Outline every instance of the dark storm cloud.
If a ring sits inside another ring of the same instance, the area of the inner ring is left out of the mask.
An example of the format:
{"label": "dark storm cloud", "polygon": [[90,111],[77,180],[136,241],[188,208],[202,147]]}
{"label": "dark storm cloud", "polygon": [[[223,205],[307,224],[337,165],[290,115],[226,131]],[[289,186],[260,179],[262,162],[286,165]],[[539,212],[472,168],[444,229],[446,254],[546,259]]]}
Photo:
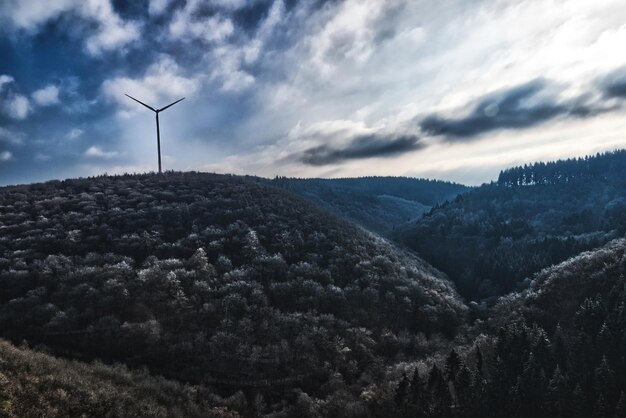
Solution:
{"label": "dark storm cloud", "polygon": [[[602,100],[594,99],[598,92],[594,90],[569,100],[559,100],[558,94],[551,83],[545,80],[537,79],[521,85],[484,96],[471,106],[472,110],[467,116],[459,118],[448,118],[433,114],[422,119],[419,124],[423,132],[433,135],[445,136],[449,140],[457,140],[470,139],[485,133],[500,129],[513,129],[520,130],[530,128],[535,126],[560,117],[579,118],[586,118],[615,110],[621,106],[613,103],[607,103]],[[605,83],[599,90],[606,96],[621,96],[626,97],[626,76],[622,85],[617,82],[610,84]]]}
{"label": "dark storm cloud", "polygon": [[459,138],[470,138],[491,131],[499,129],[522,129],[531,127],[555,118],[561,115],[590,113],[591,110],[582,105],[558,103],[554,98],[543,96],[539,98],[535,97],[547,87],[547,83],[542,80],[534,80],[527,83],[483,97],[476,103],[468,116],[456,119],[441,117],[435,114],[428,116],[421,121],[420,126],[424,132],[434,135],[442,135]]}
{"label": "dark storm cloud", "polygon": [[626,66],[610,73],[605,79],[601,81],[600,86],[605,96],[609,98],[621,98],[626,99]]}
{"label": "dark storm cloud", "polygon": [[419,142],[419,138],[413,135],[391,136],[387,136],[372,134],[370,135],[365,135],[354,138],[346,147],[340,148],[333,148],[327,145],[323,145],[306,150],[300,156],[300,161],[309,165],[319,166],[337,163],[347,160],[371,158],[376,157],[388,157],[420,149],[423,145]]}

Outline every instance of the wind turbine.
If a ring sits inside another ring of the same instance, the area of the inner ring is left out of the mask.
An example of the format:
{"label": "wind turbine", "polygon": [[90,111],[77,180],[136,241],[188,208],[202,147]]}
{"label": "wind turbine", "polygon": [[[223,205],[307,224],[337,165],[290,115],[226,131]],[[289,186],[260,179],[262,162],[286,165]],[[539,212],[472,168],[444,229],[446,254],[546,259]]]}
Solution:
{"label": "wind turbine", "polygon": [[160,109],[156,109],[138,100],[127,94],[124,95],[153,111],[156,115],[157,138],[158,160],[158,172],[160,173],[162,172],[161,165],[161,155],[160,138],[159,117],[159,113],[163,111],[177,103],[185,99],[184,97]]}

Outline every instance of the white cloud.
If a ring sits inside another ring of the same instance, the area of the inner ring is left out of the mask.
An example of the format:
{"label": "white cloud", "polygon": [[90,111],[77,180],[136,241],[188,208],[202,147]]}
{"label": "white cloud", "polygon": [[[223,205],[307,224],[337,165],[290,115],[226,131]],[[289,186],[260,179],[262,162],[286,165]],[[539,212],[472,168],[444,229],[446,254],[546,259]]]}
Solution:
{"label": "white cloud", "polygon": [[7,84],[8,84],[14,81],[14,78],[11,76],[3,74],[1,74],[0,77],[0,91],[2,91],[4,85]]}
{"label": "white cloud", "polygon": [[173,0],[150,0],[149,5],[149,10],[148,10],[150,15],[159,15],[163,13],[167,8],[171,2]]}
{"label": "white cloud", "polygon": [[27,97],[23,95],[15,93],[12,88],[5,88],[5,86],[14,83],[14,77],[7,75],[0,75],[0,93],[2,94],[0,97],[0,111],[11,118],[18,120],[21,120],[26,118],[31,110],[31,106]]}
{"label": "white cloud", "polygon": [[4,102],[4,106],[5,112],[12,118],[19,120],[25,119],[28,115],[31,109],[30,103],[27,97],[22,95],[17,94],[12,96]]}
{"label": "white cloud", "polygon": [[31,0],[27,2],[19,0],[5,0],[0,7],[0,18],[6,19],[19,28],[32,32],[36,31],[38,26],[66,11],[70,10],[78,4],[77,0],[57,0],[53,1],[39,0]]}
{"label": "white cloud", "polygon": [[0,126],[0,143],[5,143],[13,145],[20,145],[24,143],[24,137],[23,133],[17,132]]}
{"label": "white cloud", "polygon": [[73,128],[68,133],[66,137],[70,140],[74,140],[82,136],[84,132],[82,129],[77,128]]}
{"label": "white cloud", "polygon": [[123,46],[133,41],[137,40],[140,36],[139,24],[135,22],[125,22],[115,13],[109,0],[85,0],[82,3],[82,11],[84,15],[90,18],[95,19],[99,22],[99,32],[89,37],[86,41],[86,47],[88,52],[94,55],[97,55],[104,51],[112,50]]}
{"label": "white cloud", "polygon": [[139,38],[140,34],[137,24],[131,23],[117,24],[119,23],[109,23],[103,27],[99,33],[88,38],[86,43],[86,47],[89,53],[93,55],[98,55],[105,51],[109,51],[125,45]]}
{"label": "white cloud", "polygon": [[235,33],[235,28],[231,19],[220,14],[216,14],[206,17],[201,17],[196,15],[197,10],[203,3],[199,0],[188,0],[184,7],[176,12],[169,26],[169,33],[171,38],[185,41],[198,39],[211,43],[222,42]]}
{"label": "white cloud", "polygon": [[32,93],[32,98],[35,102],[37,104],[41,106],[50,106],[59,103],[59,88],[53,85],[49,85]]}
{"label": "white cloud", "polygon": [[273,34],[276,28],[284,18],[285,8],[283,0],[275,0],[269,9],[266,17],[261,22],[256,32],[252,38],[239,43],[224,43],[217,46],[207,55],[208,65],[212,66],[211,79],[220,83],[220,90],[224,92],[241,92],[255,85],[256,79],[246,67],[256,63],[261,56],[266,44]]}
{"label": "white cloud", "polygon": [[108,159],[113,158],[119,155],[120,154],[116,151],[104,151],[101,147],[97,146],[92,146],[86,150],[84,154],[86,157],[90,157]]}
{"label": "white cloud", "polygon": [[365,0],[349,0],[340,3],[338,7],[329,10],[314,32],[305,39],[314,69],[329,76],[343,61],[352,61],[363,64],[375,51],[378,45],[374,41],[381,22],[385,22],[386,13],[396,7],[399,2],[395,1]]}
{"label": "white cloud", "polygon": [[266,18],[262,22],[258,30],[257,36],[260,40],[265,41],[272,35],[272,33],[278,24],[283,20],[285,13],[285,6],[283,0],[274,0],[269,10]]}
{"label": "white cloud", "polygon": [[11,160],[13,156],[11,152],[9,151],[4,151],[0,152],[0,161],[5,162]]}
{"label": "white cloud", "polygon": [[74,13],[90,23],[96,23],[95,27],[85,38],[85,47],[88,53],[95,55],[122,47],[140,37],[140,26],[137,22],[129,21],[123,21],[113,8],[110,0],[31,0],[27,1],[15,0],[5,0],[0,7],[0,21],[8,21],[14,27],[32,34],[37,33],[41,26],[50,20],[67,13]]}
{"label": "white cloud", "polygon": [[49,161],[51,158],[51,156],[50,155],[39,152],[36,152],[33,158],[37,161],[41,161],[41,162],[45,161]]}
{"label": "white cloud", "polygon": [[101,90],[107,99],[117,103],[127,110],[138,110],[139,105],[127,98],[124,94],[126,93],[156,108],[160,107],[169,101],[194,94],[200,88],[200,80],[184,76],[181,69],[172,58],[166,55],[162,55],[159,60],[150,66],[142,78],[134,78],[120,77],[108,80],[103,83]]}
{"label": "white cloud", "polygon": [[211,78],[220,82],[222,91],[231,92],[239,92],[244,90],[254,84],[255,78],[250,74],[241,68],[245,50],[231,46],[220,46],[212,51],[212,59],[214,67],[211,73]]}

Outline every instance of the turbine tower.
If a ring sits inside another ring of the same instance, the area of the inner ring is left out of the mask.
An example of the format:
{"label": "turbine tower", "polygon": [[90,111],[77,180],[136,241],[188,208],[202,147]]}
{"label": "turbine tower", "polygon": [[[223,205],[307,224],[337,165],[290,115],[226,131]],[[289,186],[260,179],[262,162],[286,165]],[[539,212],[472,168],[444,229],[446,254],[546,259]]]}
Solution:
{"label": "turbine tower", "polygon": [[160,133],[159,122],[159,113],[163,111],[177,103],[185,99],[184,97],[160,109],[156,109],[138,100],[127,94],[124,95],[153,111],[156,115],[157,139],[158,161],[158,170],[159,174],[162,172],[161,161]]}

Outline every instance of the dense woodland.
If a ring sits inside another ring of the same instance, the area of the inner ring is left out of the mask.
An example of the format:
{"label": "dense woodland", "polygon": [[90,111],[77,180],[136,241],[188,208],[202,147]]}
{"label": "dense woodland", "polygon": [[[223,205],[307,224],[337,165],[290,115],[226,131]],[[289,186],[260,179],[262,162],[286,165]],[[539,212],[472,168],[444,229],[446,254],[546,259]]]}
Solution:
{"label": "dense woodland", "polygon": [[470,189],[465,186],[453,183],[416,178],[398,177],[374,177],[323,179],[317,178],[305,179],[277,177],[271,180],[261,180],[299,195],[319,206],[337,215],[352,221],[382,235],[389,235],[396,229],[407,223],[418,219],[433,206],[452,199],[459,194]]}
{"label": "dense woodland", "polygon": [[598,247],[617,237],[624,236],[626,229],[626,151],[618,151],[585,158],[530,165],[510,169],[502,172],[497,183],[487,184],[459,196],[455,199],[435,207],[417,222],[397,232],[396,238],[415,251],[434,266],[448,274],[461,294],[472,301],[503,295],[519,287],[522,282],[541,269],[562,261],[583,251]]}
{"label": "dense woodland", "polygon": [[[281,405],[282,409],[267,416],[317,417],[321,416],[368,417],[624,417],[626,410],[626,361],[623,355],[626,344],[626,240],[617,240],[602,248],[582,255],[544,271],[535,278],[527,290],[503,298],[485,318],[464,329],[465,338],[447,344],[431,355],[393,360],[365,373],[357,381],[347,382],[341,373],[334,373],[321,389],[325,396],[316,397],[298,388]],[[257,391],[251,400],[244,389],[227,396],[217,394],[214,386],[190,386],[151,376],[145,370],[131,371],[120,365],[112,367],[97,363],[70,362],[0,342],[0,411],[6,416],[41,416],[42,410],[49,416],[76,416],[82,414],[120,416],[135,414],[142,416],[258,416],[268,413],[267,391]]]}
{"label": "dense woodland", "polygon": [[[497,183],[482,186],[436,206],[419,221],[395,235],[448,273],[468,299],[501,296],[492,304],[464,303],[446,276],[416,256],[286,191],[295,183],[301,196],[308,185],[289,179],[267,180],[195,173],[101,177],[1,188],[0,198],[0,336],[0,358],[0,416],[94,416],[443,417],[626,417],[626,243],[625,234],[626,182],[619,177],[626,164],[626,152],[616,152],[583,159],[527,166],[504,171]],[[367,193],[378,196],[375,184]]]}
{"label": "dense woodland", "polygon": [[105,177],[2,188],[0,192],[0,328],[2,337],[44,346],[53,353],[80,359],[122,362],[132,367],[147,367],[151,372],[181,381],[210,386],[223,397],[244,390],[251,406],[257,395],[264,399],[263,410],[283,409],[296,389],[321,399],[335,394],[326,387],[337,379],[361,387],[394,359],[423,356],[439,348],[455,335],[467,310],[445,277],[420,260],[396,248],[385,241],[280,190],[234,177],[191,173],[161,175]]}
{"label": "dense woodland", "polygon": [[582,254],[562,264],[545,270],[536,277],[526,291],[503,298],[491,313],[490,324],[482,330],[498,330],[485,382],[491,392],[490,405],[496,416],[597,417],[626,417],[626,281],[626,240],[620,239],[592,252]]}

